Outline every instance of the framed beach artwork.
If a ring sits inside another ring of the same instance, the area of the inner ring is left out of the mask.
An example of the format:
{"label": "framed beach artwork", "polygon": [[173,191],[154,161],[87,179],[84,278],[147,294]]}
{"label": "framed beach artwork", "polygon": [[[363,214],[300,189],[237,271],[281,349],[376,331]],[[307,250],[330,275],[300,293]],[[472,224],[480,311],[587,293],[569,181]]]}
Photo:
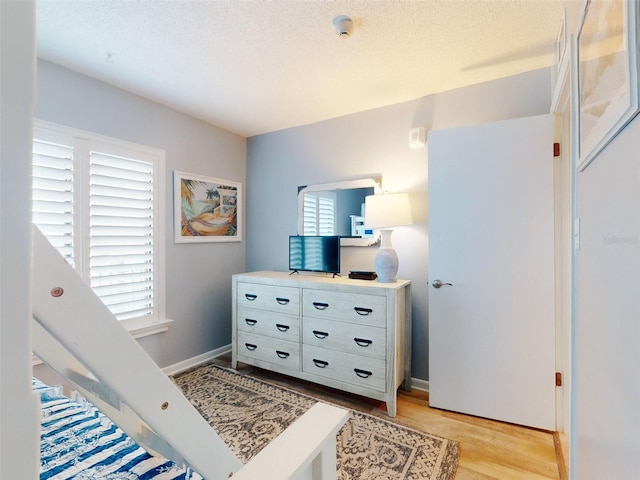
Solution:
{"label": "framed beach artwork", "polygon": [[241,219],[241,206],[242,192],[241,183],[223,179],[182,172],[174,171],[174,226],[176,243],[229,242],[242,240]]}
{"label": "framed beach artwork", "polygon": [[578,37],[579,125],[579,157],[578,170],[582,171],[591,163],[602,150],[638,112],[638,51],[637,47],[638,23],[638,3],[634,0],[589,0],[586,5]]}

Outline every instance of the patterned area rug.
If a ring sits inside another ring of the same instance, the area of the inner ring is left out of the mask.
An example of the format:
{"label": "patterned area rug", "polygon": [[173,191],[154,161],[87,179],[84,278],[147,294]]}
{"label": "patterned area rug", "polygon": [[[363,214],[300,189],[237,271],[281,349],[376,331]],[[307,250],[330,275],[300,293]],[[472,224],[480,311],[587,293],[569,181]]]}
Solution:
{"label": "patterned area rug", "polygon": [[[307,410],[317,402],[314,398],[277,386],[211,364],[207,364],[177,375],[173,379],[187,397],[244,464]],[[448,480],[454,478],[459,456],[459,444],[450,440],[415,430],[363,413],[351,411],[349,420],[337,435],[338,478],[342,480],[373,479],[379,480],[408,479]]]}

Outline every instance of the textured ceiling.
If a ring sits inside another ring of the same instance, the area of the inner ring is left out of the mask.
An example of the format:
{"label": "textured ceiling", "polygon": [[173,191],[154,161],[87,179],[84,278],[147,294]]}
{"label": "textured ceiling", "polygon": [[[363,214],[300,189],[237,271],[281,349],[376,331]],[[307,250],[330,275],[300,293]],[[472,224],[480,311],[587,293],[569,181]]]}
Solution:
{"label": "textured ceiling", "polygon": [[[37,33],[39,57],[143,96],[244,136],[251,136],[410,100],[443,91],[548,66],[554,62],[555,42],[564,7],[562,0],[446,0],[402,1],[239,1],[99,1],[37,1]],[[337,35],[332,24],[333,17],[345,14],[354,20],[354,31],[347,39]]]}

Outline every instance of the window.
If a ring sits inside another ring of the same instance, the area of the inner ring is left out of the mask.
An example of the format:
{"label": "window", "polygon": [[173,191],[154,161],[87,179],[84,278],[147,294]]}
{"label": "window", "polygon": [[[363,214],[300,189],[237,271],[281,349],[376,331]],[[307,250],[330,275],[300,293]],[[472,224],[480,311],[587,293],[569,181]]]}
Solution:
{"label": "window", "polygon": [[335,192],[325,191],[323,192],[305,193],[303,199],[303,235],[334,236],[336,231],[335,222],[336,197]]}
{"label": "window", "polygon": [[34,131],[33,154],[33,221],[48,239],[88,283],[114,315],[131,330],[138,330],[163,321],[164,313],[163,230],[160,218],[164,203],[163,189],[164,155],[163,151],[39,122]]}

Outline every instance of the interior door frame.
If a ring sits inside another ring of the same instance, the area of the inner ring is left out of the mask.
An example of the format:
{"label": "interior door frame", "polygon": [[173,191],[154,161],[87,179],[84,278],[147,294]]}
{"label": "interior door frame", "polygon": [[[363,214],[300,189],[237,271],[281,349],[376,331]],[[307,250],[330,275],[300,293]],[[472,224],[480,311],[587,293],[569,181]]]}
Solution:
{"label": "interior door frame", "polygon": [[559,155],[554,162],[555,268],[556,354],[556,371],[562,374],[562,385],[556,389],[556,430],[568,436],[571,430],[571,395],[573,327],[574,323],[576,246],[578,241],[576,222],[576,184],[575,173],[577,152],[575,119],[579,118],[577,114],[577,99],[570,93],[574,90],[573,83],[577,81],[577,42],[575,35],[571,35],[558,70],[550,111],[553,117],[553,129],[554,141],[560,145]]}

